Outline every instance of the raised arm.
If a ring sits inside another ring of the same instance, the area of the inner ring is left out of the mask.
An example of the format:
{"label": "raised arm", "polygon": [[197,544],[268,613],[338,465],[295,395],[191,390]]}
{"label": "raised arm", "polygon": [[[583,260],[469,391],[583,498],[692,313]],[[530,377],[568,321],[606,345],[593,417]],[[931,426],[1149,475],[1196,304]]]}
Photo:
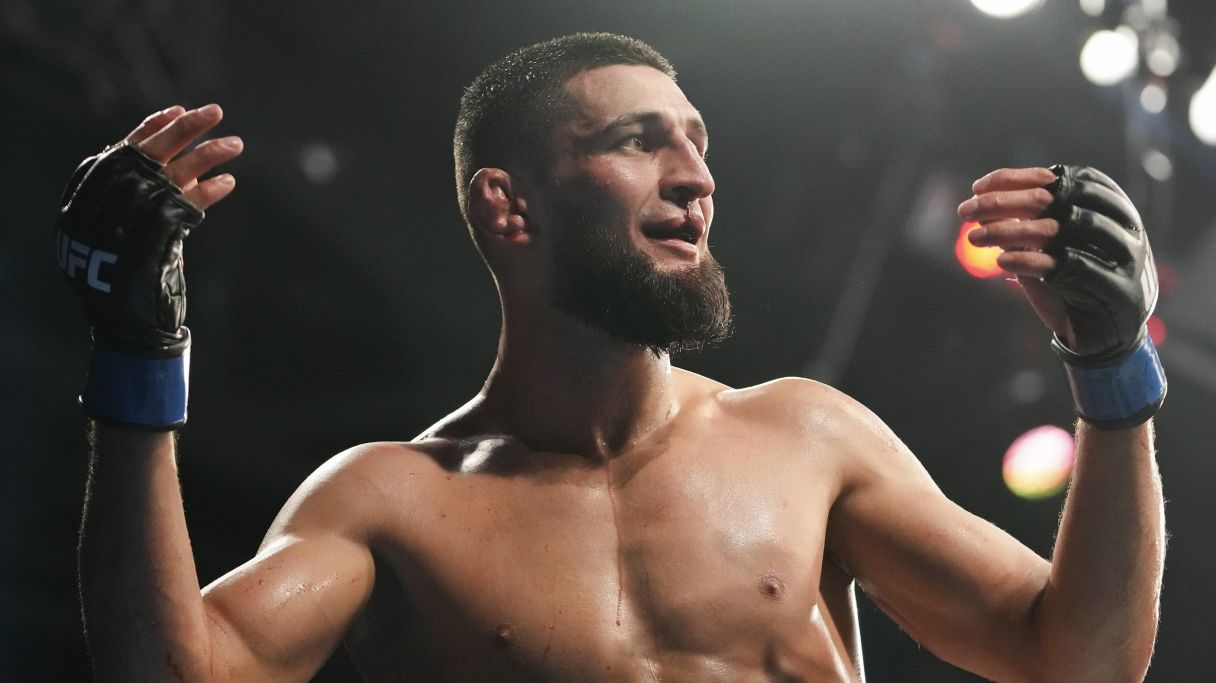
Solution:
{"label": "raised arm", "polygon": [[93,357],[81,403],[96,425],[80,547],[81,590],[87,636],[98,680],[304,680],[322,663],[369,594],[373,569],[357,506],[344,506],[345,516],[319,514],[339,508],[331,500],[350,496],[342,477],[329,476],[307,483],[288,508],[256,558],[201,594],[189,543],[178,483],[173,430],[185,422],[190,335],[182,323],[186,309],[181,247],[190,230],[201,222],[203,210],[226,196],[235,185],[230,174],[199,181],[199,176],[240,153],[243,144],[234,136],[205,142],[177,156],[221,119],[220,108],[212,106],[187,112],[176,106],[150,116],[120,144],[83,163],[66,190],[57,235],[59,263],[69,284],[80,297],[93,330]]}
{"label": "raised arm", "polygon": [[350,458],[340,456],[310,478],[285,507],[255,557],[200,591],[179,491],[173,440],[170,434],[138,432],[99,425],[95,435],[95,450],[80,546],[81,588],[88,640],[98,680],[253,681],[306,681],[323,665],[369,597],[374,580],[374,566],[364,533],[370,525],[361,504],[378,495],[356,479],[342,476],[341,469]]}
{"label": "raised arm", "polygon": [[828,542],[869,595],[915,639],[943,659],[994,681],[1114,682],[1143,680],[1154,642],[1164,542],[1160,486],[1150,446],[1151,429],[1146,425],[1110,432],[1079,424],[1077,462],[1053,557],[1050,563],[998,528],[960,508],[941,493],[915,458],[874,415],[843,397],[831,416],[820,421],[833,443],[826,446],[846,454],[846,485],[831,513]]}
{"label": "raised arm", "polygon": [[1164,551],[1164,525],[1161,489],[1152,448],[1151,416],[1164,399],[1165,379],[1143,327],[1157,297],[1152,259],[1138,214],[1112,180],[1090,168],[1060,167],[998,170],[975,183],[976,196],[960,205],[960,215],[983,223],[971,241],[1004,248],[999,264],[1018,275],[1032,306],[1055,335],[1053,345],[1066,364],[1078,414],[1076,465],[1052,560],[1046,563],[1006,534],[945,500],[913,457],[877,419],[859,406],[843,403],[836,421],[852,434],[838,445],[853,455],[846,486],[834,509],[829,541],[873,598],[916,638],[944,659],[999,681],[1140,681],[1145,675],[1154,644]]}

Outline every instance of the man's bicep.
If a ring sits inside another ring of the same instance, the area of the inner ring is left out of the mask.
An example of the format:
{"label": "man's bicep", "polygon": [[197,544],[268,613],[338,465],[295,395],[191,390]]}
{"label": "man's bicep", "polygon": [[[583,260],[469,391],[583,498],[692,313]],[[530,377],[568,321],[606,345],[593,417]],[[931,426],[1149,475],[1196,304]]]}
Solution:
{"label": "man's bicep", "polygon": [[216,580],[202,591],[211,636],[213,669],[217,680],[307,680],[324,664],[368,599],[374,580],[374,563],[369,549],[363,544],[332,533],[306,536],[284,535],[268,541],[253,559]]}
{"label": "man's bicep", "polygon": [[254,558],[216,580],[202,591],[213,644],[212,659],[217,680],[308,680],[335,649],[371,595],[376,567],[366,539],[376,523],[376,510],[382,508],[379,490],[365,471],[364,462],[371,448],[357,447],[334,457],[315,471],[286,502]]}
{"label": "man's bicep", "polygon": [[1035,600],[1046,584],[1049,564],[1002,530],[964,510],[943,495],[910,451],[869,411],[858,415],[848,443],[851,476],[831,512],[828,542],[832,551],[841,557],[869,595],[919,642],[947,661],[999,680],[1009,679],[1010,665],[1031,647],[1033,634],[1029,626]]}

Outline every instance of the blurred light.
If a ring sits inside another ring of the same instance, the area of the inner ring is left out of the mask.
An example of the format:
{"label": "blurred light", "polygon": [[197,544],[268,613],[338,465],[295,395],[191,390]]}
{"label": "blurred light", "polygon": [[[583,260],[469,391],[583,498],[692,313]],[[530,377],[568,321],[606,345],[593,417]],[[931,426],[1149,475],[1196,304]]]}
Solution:
{"label": "blurred light", "polygon": [[1174,293],[1179,283],[1179,277],[1177,271],[1171,266],[1156,262],[1160,295],[1165,296],[1172,296]]}
{"label": "blurred light", "polygon": [[1155,345],[1159,345],[1165,340],[1167,331],[1165,323],[1158,316],[1152,315],[1147,322],[1147,326],[1149,335]]}
{"label": "blurred light", "polygon": [[1159,150],[1150,148],[1144,152],[1141,161],[1143,169],[1150,177],[1159,182],[1165,182],[1171,179],[1173,175],[1173,167],[1172,162],[1166,154]]}
{"label": "blurred light", "polygon": [[1063,490],[1072,472],[1075,455],[1075,443],[1072,436],[1065,430],[1055,426],[1047,425],[1031,429],[1014,440],[1004,456],[1002,474],[1007,487],[1017,496],[1028,499],[1039,499],[1053,496]]}
{"label": "blurred light", "polygon": [[1157,114],[1164,110],[1168,100],[1167,92],[1159,83],[1147,83],[1141,91],[1139,99],[1142,107],[1149,113]]}
{"label": "blurred light", "polygon": [[1105,0],[1080,0],[1080,6],[1083,12],[1089,16],[1094,17],[1099,17],[1105,11]]}
{"label": "blurred light", "polygon": [[1205,82],[1194,94],[1189,104],[1189,123],[1196,137],[1206,144],[1211,145],[1216,145],[1216,69],[1214,69]]}
{"label": "blurred light", "polygon": [[325,184],[333,180],[337,173],[338,167],[338,160],[335,151],[329,144],[322,142],[313,142],[305,145],[300,149],[299,160],[301,170],[307,179],[314,184],[319,185]]}
{"label": "blurred light", "polygon": [[1024,14],[1035,9],[1042,4],[1044,0],[971,0],[972,4],[983,13],[1001,19],[1010,19]]}
{"label": "blurred light", "polygon": [[1153,33],[1145,59],[1148,69],[1157,76],[1166,77],[1172,75],[1177,68],[1181,53],[1181,49],[1176,38],[1172,35],[1163,31]]}
{"label": "blurred light", "polygon": [[1042,397],[1046,390],[1046,382],[1041,372],[1025,369],[1014,374],[1010,379],[1008,386],[1009,395],[1016,403],[1027,405],[1033,403]]}
{"label": "blurred light", "polygon": [[1080,65],[1083,73],[1090,82],[1102,86],[1112,85],[1126,78],[1135,72],[1138,62],[1138,38],[1133,30],[1124,25],[1113,31],[1100,30],[1093,33],[1084,44],[1080,56]]}
{"label": "blurred light", "polygon": [[1165,17],[1167,10],[1167,0],[1141,0],[1141,4],[1146,14],[1152,17]]}
{"label": "blurred light", "polygon": [[1132,0],[1125,0],[1124,4],[1127,5],[1123,13],[1122,18],[1123,23],[1132,29],[1137,32],[1143,32],[1149,29],[1152,21],[1148,13],[1142,5]]}
{"label": "blurred light", "polygon": [[973,276],[979,278],[991,278],[1005,273],[997,264],[997,258],[1001,252],[1000,247],[976,247],[967,238],[968,233],[981,226],[978,222],[968,221],[963,223],[956,241],[955,250],[956,257],[965,270]]}

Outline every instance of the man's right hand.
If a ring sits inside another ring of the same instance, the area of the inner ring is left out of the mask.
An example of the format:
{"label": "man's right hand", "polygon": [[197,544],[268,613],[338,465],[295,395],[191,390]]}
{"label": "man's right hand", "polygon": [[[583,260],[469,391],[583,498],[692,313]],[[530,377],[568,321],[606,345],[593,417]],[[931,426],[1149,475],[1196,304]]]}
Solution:
{"label": "man's right hand", "polygon": [[185,154],[176,156],[199,137],[214,128],[224,117],[221,108],[214,103],[191,111],[175,106],[151,115],[123,140],[136,146],[145,154],[163,165],[165,174],[183,192],[186,199],[200,210],[205,210],[227,196],[235,186],[233,175],[225,173],[199,182],[200,176],[241,154],[244,142],[236,135],[210,140],[198,145]]}
{"label": "man's right hand", "polygon": [[81,299],[93,331],[95,346],[89,378],[81,402],[89,416],[124,425],[156,429],[174,428],[185,422],[189,334],[183,325],[186,309],[186,292],[182,261],[182,241],[203,219],[203,210],[224,198],[236,185],[230,173],[199,181],[199,176],[242,153],[243,142],[235,136],[207,141],[177,156],[222,119],[222,110],[215,104],[187,112],[179,105],[151,115],[118,144],[82,162],[65,191],[58,225],[57,257],[68,282]]}

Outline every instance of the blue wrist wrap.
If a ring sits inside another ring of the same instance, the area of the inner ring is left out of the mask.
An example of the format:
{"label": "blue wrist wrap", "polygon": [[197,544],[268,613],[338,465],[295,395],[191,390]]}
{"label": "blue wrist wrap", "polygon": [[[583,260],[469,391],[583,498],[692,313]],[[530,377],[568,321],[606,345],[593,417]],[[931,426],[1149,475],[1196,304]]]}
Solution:
{"label": "blue wrist wrap", "polygon": [[189,362],[189,346],[181,356],[165,358],[151,358],[115,351],[95,343],[85,388],[79,399],[85,413],[98,420],[151,430],[172,430],[186,423],[187,412]]}
{"label": "blue wrist wrap", "polygon": [[1148,334],[1143,334],[1143,339],[1130,354],[1113,364],[1102,366],[1088,366],[1056,340],[1052,345],[1064,361],[1064,366],[1073,395],[1075,411],[1080,418],[1097,427],[1111,429],[1140,424],[1154,415],[1164,400],[1167,388],[1167,380],[1156,350]]}

